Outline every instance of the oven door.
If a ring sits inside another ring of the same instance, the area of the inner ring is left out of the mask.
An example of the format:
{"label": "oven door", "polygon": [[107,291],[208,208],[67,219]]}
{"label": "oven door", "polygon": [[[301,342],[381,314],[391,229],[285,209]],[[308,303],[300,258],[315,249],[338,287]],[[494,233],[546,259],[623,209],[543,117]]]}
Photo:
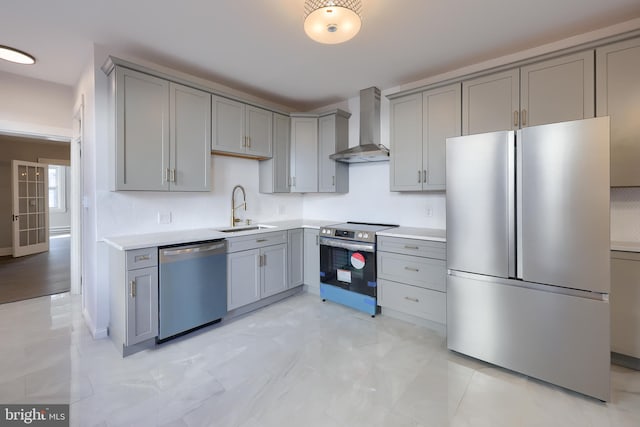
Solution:
{"label": "oven door", "polygon": [[330,238],[320,237],[320,282],[331,285],[347,290],[373,297],[377,296],[375,243],[362,243]]}

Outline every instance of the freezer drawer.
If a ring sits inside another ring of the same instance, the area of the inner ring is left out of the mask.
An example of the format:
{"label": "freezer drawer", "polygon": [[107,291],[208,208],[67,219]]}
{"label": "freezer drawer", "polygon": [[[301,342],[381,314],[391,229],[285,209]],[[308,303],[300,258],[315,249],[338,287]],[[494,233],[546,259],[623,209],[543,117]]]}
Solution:
{"label": "freezer drawer", "polygon": [[609,305],[607,301],[555,293],[522,287],[523,283],[504,279],[496,279],[475,275],[451,275],[447,276],[447,337],[449,349],[606,401],[610,391]]}

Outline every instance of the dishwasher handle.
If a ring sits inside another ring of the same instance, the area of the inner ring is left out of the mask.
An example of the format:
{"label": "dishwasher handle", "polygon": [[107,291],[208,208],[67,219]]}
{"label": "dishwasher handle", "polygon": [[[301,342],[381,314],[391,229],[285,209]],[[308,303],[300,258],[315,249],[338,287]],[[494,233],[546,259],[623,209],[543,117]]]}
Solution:
{"label": "dishwasher handle", "polygon": [[221,242],[217,242],[194,245],[190,245],[185,247],[176,247],[163,249],[162,248],[160,252],[162,257],[168,257],[181,255],[198,254],[204,254],[213,255],[217,253],[221,254],[226,253],[226,240]]}

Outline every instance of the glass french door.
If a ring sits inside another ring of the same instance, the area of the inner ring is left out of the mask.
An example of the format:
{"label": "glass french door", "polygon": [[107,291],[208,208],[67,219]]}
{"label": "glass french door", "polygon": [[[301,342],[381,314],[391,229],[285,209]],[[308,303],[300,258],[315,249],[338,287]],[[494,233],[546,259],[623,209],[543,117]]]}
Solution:
{"label": "glass french door", "polygon": [[12,217],[13,231],[13,256],[17,257],[42,252],[49,251],[48,165],[44,164],[14,160],[12,160],[12,171],[13,213]]}

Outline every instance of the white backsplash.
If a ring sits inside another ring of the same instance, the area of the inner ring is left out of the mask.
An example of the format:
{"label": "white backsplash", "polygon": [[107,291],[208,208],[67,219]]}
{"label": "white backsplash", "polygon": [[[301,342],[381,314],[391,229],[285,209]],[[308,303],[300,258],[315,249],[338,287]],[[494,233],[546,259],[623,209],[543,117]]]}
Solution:
{"label": "white backsplash", "polygon": [[640,188],[635,187],[633,188],[615,188],[611,189],[611,241],[627,241],[640,242]]}

